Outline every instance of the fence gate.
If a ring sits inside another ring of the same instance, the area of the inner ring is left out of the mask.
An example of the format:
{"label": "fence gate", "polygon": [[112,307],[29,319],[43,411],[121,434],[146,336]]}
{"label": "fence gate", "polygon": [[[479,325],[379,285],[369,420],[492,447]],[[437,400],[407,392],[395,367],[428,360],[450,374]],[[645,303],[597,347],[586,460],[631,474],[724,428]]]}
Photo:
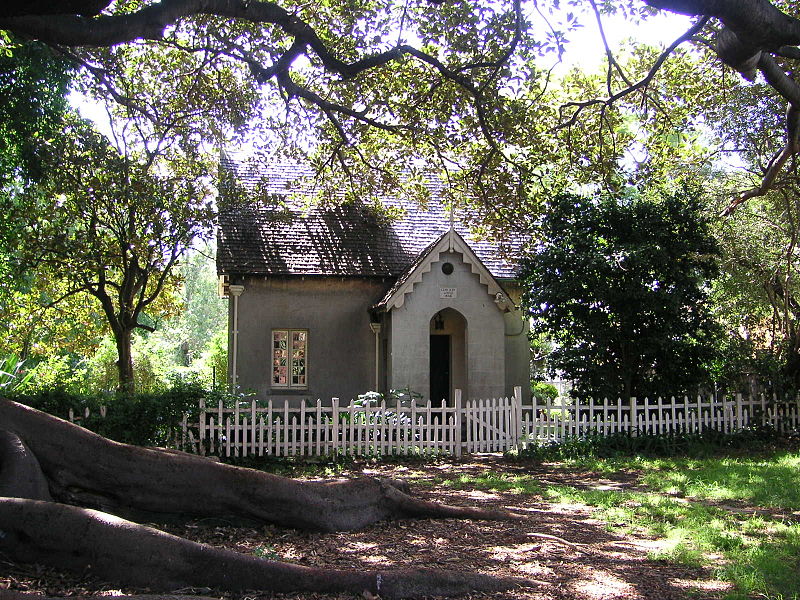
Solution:
{"label": "fence gate", "polygon": [[[503,398],[487,400],[469,400],[464,404],[463,413],[463,425],[462,429],[463,439],[462,445],[466,453],[506,451],[514,447],[518,442],[520,433],[519,420],[521,409],[521,388],[516,387],[514,396]],[[457,390],[457,406],[461,404],[459,390]]]}

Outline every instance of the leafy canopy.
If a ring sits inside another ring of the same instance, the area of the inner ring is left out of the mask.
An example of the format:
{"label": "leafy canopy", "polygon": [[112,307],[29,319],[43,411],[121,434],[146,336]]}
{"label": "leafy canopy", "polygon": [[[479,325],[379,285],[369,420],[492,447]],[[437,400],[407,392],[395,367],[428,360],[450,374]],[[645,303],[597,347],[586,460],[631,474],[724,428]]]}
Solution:
{"label": "leafy canopy", "polygon": [[16,238],[14,252],[21,266],[38,277],[54,279],[64,293],[53,304],[80,293],[93,297],[116,341],[121,385],[132,384],[131,335],[135,329],[154,330],[152,317],[171,312],[175,303],[169,301],[180,285],[174,270],[194,238],[210,235],[214,214],[204,170],[192,171],[193,163],[170,163],[171,170],[159,171],[163,165],[134,152],[123,154],[85,122],[73,116],[66,120],[63,134],[47,145],[47,176],[33,185],[26,186],[6,202],[3,208],[22,228],[23,234]]}
{"label": "leafy canopy", "polygon": [[533,319],[533,333],[546,333],[556,344],[549,358],[549,367],[576,381],[578,393],[596,397],[665,394],[692,390],[704,380],[703,365],[709,360],[715,327],[707,305],[707,283],[716,273],[715,257],[718,250],[702,215],[698,196],[684,190],[654,199],[636,198],[591,197],[562,194],[551,200],[541,223],[541,240],[532,250],[523,265],[524,301]]}

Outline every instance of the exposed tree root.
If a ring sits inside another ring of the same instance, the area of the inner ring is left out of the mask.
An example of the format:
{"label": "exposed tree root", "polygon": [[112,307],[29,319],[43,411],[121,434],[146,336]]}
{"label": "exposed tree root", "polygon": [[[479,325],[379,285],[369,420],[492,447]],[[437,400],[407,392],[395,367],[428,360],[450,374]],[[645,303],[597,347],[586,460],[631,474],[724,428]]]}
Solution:
{"label": "exposed tree root", "polygon": [[270,523],[292,528],[325,531],[356,530],[386,518],[447,518],[510,519],[516,516],[505,511],[443,505],[411,497],[404,486],[391,481],[372,478],[327,482],[300,481],[216,462],[190,454],[137,447],[114,442],[67,422],[14,402],[0,399],[0,427],[14,433],[26,444],[41,466],[54,499],[61,502],[90,507],[137,520],[157,521],[171,517],[215,517],[237,522]]}
{"label": "exposed tree root", "polygon": [[72,571],[87,572],[106,580],[133,586],[166,591],[189,587],[204,587],[234,591],[247,590],[330,592],[370,593],[388,598],[406,598],[424,595],[457,595],[473,590],[494,591],[519,586],[524,580],[494,578],[485,575],[423,569],[388,571],[350,571],[319,569],[267,560],[193,542],[101,512],[57,503],[4,497],[0,502],[0,551],[23,562],[38,562]]}
{"label": "exposed tree root", "polygon": [[38,563],[82,573],[88,572],[112,582],[166,591],[189,587],[203,587],[235,591],[250,590],[365,593],[391,598],[462,594],[472,591],[498,591],[532,583],[524,580],[495,578],[486,575],[422,569],[387,571],[349,571],[320,569],[266,560],[192,542],[107,513],[153,517],[212,517],[326,531],[358,529],[385,518],[416,517],[504,519],[516,516],[506,512],[443,505],[413,498],[404,484],[388,480],[368,479],[333,482],[303,482],[215,462],[183,453],[140,448],[114,442],[28,407],[0,399],[0,490],[5,497],[0,497],[0,552],[16,561]]}
{"label": "exposed tree root", "polygon": [[0,496],[19,497],[37,500],[52,500],[47,481],[40,468],[38,461],[25,444],[16,434],[0,429]]}
{"label": "exposed tree root", "polygon": [[538,533],[526,533],[527,536],[556,542],[567,546],[578,552],[585,554],[593,554],[593,552],[587,549],[585,544],[577,544],[560,537],[548,534]]}

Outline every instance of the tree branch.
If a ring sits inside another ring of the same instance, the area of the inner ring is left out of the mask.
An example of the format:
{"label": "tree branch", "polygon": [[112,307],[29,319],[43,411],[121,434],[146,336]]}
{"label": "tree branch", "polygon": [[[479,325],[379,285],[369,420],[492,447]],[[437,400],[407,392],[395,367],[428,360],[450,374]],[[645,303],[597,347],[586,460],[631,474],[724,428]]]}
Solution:
{"label": "tree branch", "polygon": [[644,0],[646,4],[659,9],[691,16],[699,16],[716,17],[736,33],[741,40],[763,49],[774,51],[783,46],[795,46],[800,44],[800,20],[783,13],[768,0]]}
{"label": "tree branch", "polygon": [[562,113],[568,108],[576,108],[567,122],[560,123],[556,126],[555,131],[573,126],[577,121],[581,112],[587,108],[598,105],[608,106],[620,99],[648,85],[666,60],[679,45],[689,40],[707,24],[709,17],[703,17],[694,25],[663,51],[645,76],[634,84],[628,86],[604,99],[592,99],[580,102],[567,102],[559,108]]}

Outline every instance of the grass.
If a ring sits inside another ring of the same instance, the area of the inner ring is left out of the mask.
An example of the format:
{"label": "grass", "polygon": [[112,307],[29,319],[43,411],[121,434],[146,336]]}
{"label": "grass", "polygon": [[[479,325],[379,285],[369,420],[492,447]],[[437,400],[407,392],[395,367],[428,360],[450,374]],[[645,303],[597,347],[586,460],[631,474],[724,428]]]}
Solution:
{"label": "grass", "polygon": [[715,566],[719,578],[733,583],[735,591],[726,597],[733,600],[757,597],[772,600],[799,600],[800,592],[800,518],[791,513],[800,509],[800,453],[779,451],[768,455],[706,458],[626,458],[575,460],[558,463],[559,467],[571,470],[588,470],[603,474],[622,471],[636,472],[644,489],[640,491],[603,490],[562,485],[543,486],[531,476],[500,475],[488,472],[478,476],[463,476],[437,483],[456,487],[539,495],[555,502],[578,503],[595,507],[609,530],[620,532],[639,531],[655,535],[666,542],[664,549],[650,558],[693,566]]}
{"label": "grass", "polygon": [[654,491],[691,497],[696,499],[722,502],[726,500],[743,501],[762,508],[799,509],[800,505],[800,488],[795,482],[800,470],[800,453],[794,452],[778,451],[771,454],[753,457],[743,456],[724,456],[701,458],[648,458],[578,459],[561,463],[572,468],[607,474],[622,471],[634,471],[641,474],[641,482]]}

